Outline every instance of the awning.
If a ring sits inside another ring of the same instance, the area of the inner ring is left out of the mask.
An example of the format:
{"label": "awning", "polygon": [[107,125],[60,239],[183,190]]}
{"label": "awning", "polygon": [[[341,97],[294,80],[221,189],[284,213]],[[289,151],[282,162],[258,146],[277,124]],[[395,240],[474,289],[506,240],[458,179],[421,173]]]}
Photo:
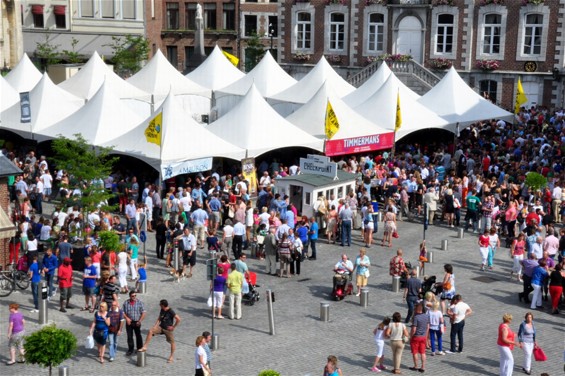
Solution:
{"label": "awning", "polygon": [[53,9],[54,14],[57,15],[65,15],[66,11],[66,6],[64,5],[55,5]]}
{"label": "awning", "polygon": [[37,14],[38,15],[43,14],[44,5],[32,5],[31,8],[33,14]]}
{"label": "awning", "polygon": [[0,207],[0,239],[10,238],[14,236],[15,236],[16,231],[16,227],[11,220],[6,212]]}

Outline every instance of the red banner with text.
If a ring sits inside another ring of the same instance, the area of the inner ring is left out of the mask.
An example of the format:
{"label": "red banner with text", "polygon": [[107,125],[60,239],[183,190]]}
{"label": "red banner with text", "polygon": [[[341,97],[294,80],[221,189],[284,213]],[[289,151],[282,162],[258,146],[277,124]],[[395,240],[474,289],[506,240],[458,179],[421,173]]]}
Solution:
{"label": "red banner with text", "polygon": [[391,149],[394,143],[394,132],[387,133],[350,138],[334,140],[326,140],[325,151],[326,156],[332,156],[365,152],[381,150],[387,149]]}

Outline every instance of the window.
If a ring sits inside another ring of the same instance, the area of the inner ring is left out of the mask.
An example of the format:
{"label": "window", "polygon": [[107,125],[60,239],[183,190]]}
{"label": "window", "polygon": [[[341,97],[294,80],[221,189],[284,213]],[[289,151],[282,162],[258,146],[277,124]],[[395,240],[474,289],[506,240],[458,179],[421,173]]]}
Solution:
{"label": "window", "polygon": [[436,53],[443,53],[447,54],[452,53],[453,49],[453,30],[454,16],[450,14],[439,14],[438,17],[437,33],[436,46]]}
{"label": "window", "polygon": [[166,6],[166,28],[170,30],[175,30],[179,29],[179,4],[177,3],[167,3]]}
{"label": "window", "polygon": [[134,19],[136,18],[135,9],[135,0],[122,0],[122,11],[123,19]]}
{"label": "window", "polygon": [[101,12],[102,18],[115,18],[114,3],[114,1],[103,1],[101,4]]}
{"label": "window", "polygon": [[524,30],[523,53],[525,55],[541,55],[541,46],[543,26],[543,14],[527,14],[525,20]]}
{"label": "window", "polygon": [[296,45],[296,49],[309,49],[312,47],[311,43],[312,33],[311,14],[304,12],[298,12],[297,15],[297,28]]}
{"label": "window", "polygon": [[269,36],[276,37],[278,37],[278,17],[276,16],[268,16],[269,28],[268,32]]}
{"label": "window", "polygon": [[214,30],[217,28],[216,23],[216,4],[214,3],[204,3],[203,15],[204,21],[204,28],[206,29],[210,29]]}
{"label": "window", "polygon": [[384,15],[380,13],[370,13],[368,19],[367,44],[367,52],[376,52],[384,50]]}
{"label": "window", "polygon": [[178,69],[178,59],[177,46],[167,46],[167,58],[170,63],[176,68]]}
{"label": "window", "polygon": [[501,22],[502,18],[500,14],[486,14],[484,20],[483,30],[484,30],[483,43],[483,47],[482,54],[496,54],[500,53],[501,33]]}
{"label": "window", "polygon": [[189,30],[196,30],[196,15],[197,3],[186,3],[185,12],[185,19],[186,29]]}
{"label": "window", "polygon": [[233,3],[224,3],[223,6],[223,28],[226,30],[235,30],[235,4]]}
{"label": "window", "polygon": [[484,98],[489,100],[494,103],[498,102],[497,101],[497,85],[498,85],[497,81],[491,80],[483,80],[479,82],[480,93]]}
{"label": "window", "polygon": [[342,13],[332,13],[330,16],[330,31],[329,50],[343,50],[345,45],[345,15]]}
{"label": "window", "polygon": [[252,36],[252,35],[257,33],[257,16],[255,15],[245,15],[244,18],[244,35],[247,36]]}
{"label": "window", "polygon": [[94,7],[93,0],[80,0],[79,7],[80,5],[80,17],[94,17]]}
{"label": "window", "polygon": [[61,15],[55,14],[55,25],[57,29],[66,29],[66,19],[65,15]]}
{"label": "window", "polygon": [[44,28],[44,9],[43,5],[32,5],[31,11],[32,9],[33,23],[33,27],[36,28]]}

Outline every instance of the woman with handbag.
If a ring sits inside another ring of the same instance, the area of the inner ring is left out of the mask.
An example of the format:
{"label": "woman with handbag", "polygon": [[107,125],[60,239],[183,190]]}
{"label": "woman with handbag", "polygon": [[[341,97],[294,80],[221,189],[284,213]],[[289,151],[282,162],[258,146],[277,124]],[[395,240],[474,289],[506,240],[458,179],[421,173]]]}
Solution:
{"label": "woman with handbag", "polygon": [[528,375],[532,374],[531,373],[531,363],[532,355],[534,347],[538,347],[536,340],[536,332],[535,327],[533,323],[533,315],[530,311],[525,314],[525,319],[520,325],[518,333],[518,340],[522,348],[524,353],[524,357],[522,370]]}
{"label": "woman with handbag", "polygon": [[512,320],[512,315],[507,313],[503,315],[503,322],[499,326],[497,343],[500,354],[500,376],[512,376],[514,365],[514,359],[512,353],[514,346],[522,347],[522,343],[515,341],[515,333],[510,329],[509,325]]}
{"label": "woman with handbag", "polygon": [[90,336],[93,336],[98,349],[98,354],[100,363],[104,363],[104,356],[106,344],[107,341],[110,322],[110,318],[108,315],[108,307],[106,302],[101,302],[100,304],[99,311],[95,313],[93,322],[90,327]]}
{"label": "woman with handbag", "polygon": [[407,329],[405,325],[401,321],[401,315],[399,312],[395,312],[392,316],[392,322],[387,328],[385,333],[385,337],[390,339],[392,354],[393,367],[392,374],[401,374],[400,367],[402,356],[403,350],[408,339],[409,334]]}
{"label": "woman with handbag", "polygon": [[206,352],[203,346],[206,344],[205,337],[201,336],[197,336],[195,343],[196,347],[195,354],[195,376],[207,376],[212,374],[210,367],[208,364],[208,360]]}
{"label": "woman with handbag", "polygon": [[441,309],[442,313],[446,312],[445,307],[445,300],[451,300],[455,295],[455,278],[453,272],[453,266],[450,264],[445,264],[444,267],[445,274],[442,282],[436,283],[436,292],[440,295],[441,303]]}

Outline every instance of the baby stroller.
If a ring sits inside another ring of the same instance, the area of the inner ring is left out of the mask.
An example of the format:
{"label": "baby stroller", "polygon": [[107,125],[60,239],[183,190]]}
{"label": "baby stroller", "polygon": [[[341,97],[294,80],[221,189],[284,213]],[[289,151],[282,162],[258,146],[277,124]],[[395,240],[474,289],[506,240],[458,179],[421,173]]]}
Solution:
{"label": "baby stroller", "polygon": [[251,306],[255,304],[260,299],[260,295],[257,289],[260,286],[256,284],[257,278],[257,274],[253,272],[248,272],[248,276],[246,276],[246,280],[248,287],[248,292],[242,295],[242,302],[247,305]]}
{"label": "baby stroller", "polygon": [[334,286],[332,292],[332,297],[337,301],[344,299],[346,295],[351,295],[353,290],[353,286],[351,282],[351,273],[339,273],[339,272],[334,275],[333,280],[333,284]]}
{"label": "baby stroller", "polygon": [[426,278],[425,278],[422,284],[420,296],[421,299],[423,299],[428,291],[431,291],[435,296],[436,292],[435,284],[436,282],[436,276],[430,276]]}

